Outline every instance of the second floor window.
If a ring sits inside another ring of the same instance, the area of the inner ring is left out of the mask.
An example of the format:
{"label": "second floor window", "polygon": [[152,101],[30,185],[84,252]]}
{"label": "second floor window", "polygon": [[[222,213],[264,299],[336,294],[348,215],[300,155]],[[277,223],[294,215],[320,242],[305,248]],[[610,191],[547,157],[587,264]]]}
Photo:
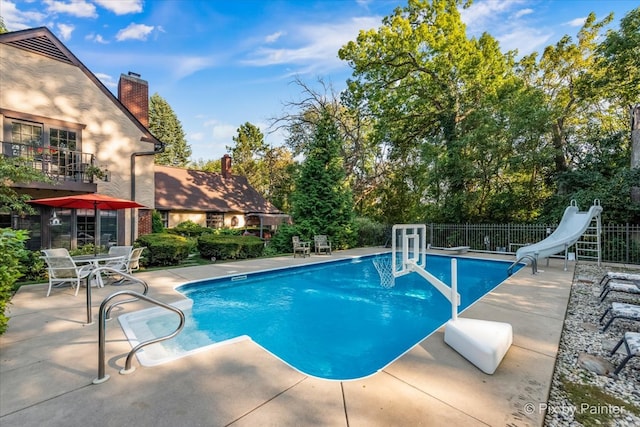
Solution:
{"label": "second floor window", "polygon": [[[12,142],[26,145],[24,146],[39,147],[43,147],[43,130],[42,126],[18,122],[12,122]],[[17,153],[13,154],[17,156]]]}
{"label": "second floor window", "polygon": [[76,132],[66,130],[50,128],[49,145],[52,147],[56,147],[62,149],[72,150],[76,150]]}

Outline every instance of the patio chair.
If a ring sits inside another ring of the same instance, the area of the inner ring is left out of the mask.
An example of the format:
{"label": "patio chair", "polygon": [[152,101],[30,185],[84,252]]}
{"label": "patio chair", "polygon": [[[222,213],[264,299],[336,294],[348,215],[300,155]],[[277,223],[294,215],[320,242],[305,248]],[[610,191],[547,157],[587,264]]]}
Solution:
{"label": "patio chair", "polygon": [[310,256],[310,246],[309,242],[304,242],[300,241],[299,236],[293,236],[292,238],[294,258],[295,258],[298,253],[302,254],[303,258],[307,256]]}
{"label": "patio chair", "polygon": [[608,272],[601,278],[600,285],[604,288],[610,280],[623,281],[631,282],[632,281],[640,281],[640,274],[633,273],[615,272]]}
{"label": "patio chair", "polygon": [[133,249],[130,256],[128,260],[128,273],[130,274],[134,271],[135,271],[139,270],[140,266],[140,259],[144,257],[142,257],[142,253],[146,247],[139,247]]}
{"label": "patio chair", "polygon": [[60,257],[71,256],[66,248],[55,248],[53,249],[44,249],[40,251],[47,257]]}
{"label": "patio chair", "polygon": [[630,359],[636,356],[640,356],[640,333],[636,332],[626,332],[623,337],[616,345],[612,350],[610,354],[611,355],[615,354],[618,349],[624,342],[627,355],[617,367],[613,373],[613,376],[617,376],[619,373]]}
{"label": "patio chair", "polygon": [[[108,254],[113,256],[122,257],[122,258],[118,260],[108,261],[103,265],[106,267],[108,267],[118,271],[118,272],[129,273],[129,260],[131,256],[133,248],[132,246],[113,246],[109,248]],[[118,273],[105,271],[103,274],[108,277],[112,277],[118,275]]]}
{"label": "patio chair", "polygon": [[328,240],[326,235],[315,235],[314,238],[315,254],[319,254],[322,252],[327,253],[325,254],[331,255],[331,244]]}
{"label": "patio chair", "polygon": [[606,331],[613,321],[618,318],[623,319],[629,320],[640,321],[640,307],[639,305],[624,303],[613,302],[611,305],[604,313],[601,317],[599,323],[601,324],[607,315],[610,314],[610,318],[602,330],[602,332]]}
{"label": "patio chair", "polygon": [[617,280],[609,280],[603,287],[599,296],[601,302],[605,301],[604,300],[610,292],[620,292],[630,294],[640,295],[640,280],[630,282],[626,282]]}
{"label": "patio chair", "polygon": [[49,285],[46,297],[48,297],[53,286],[60,286],[61,284],[69,282],[72,286],[76,288],[75,293],[77,297],[82,279],[86,279],[91,273],[93,266],[89,265],[78,266],[72,258],[67,251],[67,256],[45,256],[41,257],[46,261],[49,280]]}

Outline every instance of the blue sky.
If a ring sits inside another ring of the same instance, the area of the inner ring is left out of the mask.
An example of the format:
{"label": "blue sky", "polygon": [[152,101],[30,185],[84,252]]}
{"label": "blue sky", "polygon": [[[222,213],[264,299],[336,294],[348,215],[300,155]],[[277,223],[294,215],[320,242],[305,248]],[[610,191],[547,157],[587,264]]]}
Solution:
{"label": "blue sky", "polygon": [[[219,159],[226,151],[225,146],[231,146],[238,127],[245,122],[260,126],[269,144],[282,145],[284,135],[269,130],[270,119],[283,115],[285,103],[300,100],[301,88],[292,82],[297,77],[313,88],[320,77],[337,91],[342,90],[351,70],[336,57],[339,48],[357,36],[359,30],[379,27],[383,17],[391,14],[394,8],[406,5],[406,0],[35,0],[0,0],[0,13],[9,31],[47,26],[115,94],[120,74],[133,71],[149,82],[150,95],[156,92],[168,102],[181,122],[193,152],[192,159]],[[599,20],[614,11],[614,29],[623,16],[638,5],[637,0],[476,0],[471,8],[462,12],[469,36],[487,31],[499,41],[503,50],[518,49],[520,55],[540,51],[566,34],[574,37],[588,14],[594,11]]]}

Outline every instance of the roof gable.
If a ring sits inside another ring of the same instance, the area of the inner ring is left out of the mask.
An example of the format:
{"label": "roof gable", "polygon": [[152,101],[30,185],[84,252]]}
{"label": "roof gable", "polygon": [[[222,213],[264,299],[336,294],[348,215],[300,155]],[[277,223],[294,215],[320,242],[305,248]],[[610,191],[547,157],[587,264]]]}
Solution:
{"label": "roof gable", "polygon": [[155,165],[155,208],[163,210],[179,210],[209,212],[276,213],[282,213],[252,187],[244,176],[233,175],[225,179],[221,174],[173,167]]}
{"label": "roof gable", "polygon": [[40,27],[38,28],[28,29],[0,34],[0,43],[24,50],[75,66],[81,69],[86,76],[137,126],[144,135],[140,140],[152,143],[156,146],[163,145],[149,131],[118,99],[52,32],[47,27]]}

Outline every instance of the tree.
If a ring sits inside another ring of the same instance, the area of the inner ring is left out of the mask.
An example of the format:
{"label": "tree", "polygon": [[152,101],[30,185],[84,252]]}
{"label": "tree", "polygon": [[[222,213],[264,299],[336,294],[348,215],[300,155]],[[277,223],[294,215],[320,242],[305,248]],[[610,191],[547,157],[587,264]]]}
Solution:
{"label": "tree", "polygon": [[162,165],[185,167],[188,165],[190,156],[192,151],[186,140],[182,126],[175,113],[166,101],[156,93],[150,97],[149,112],[149,129],[154,136],[164,144],[164,151],[155,155],[155,163]]}
{"label": "tree", "polygon": [[376,140],[371,121],[362,113],[361,104],[366,101],[349,93],[336,94],[331,85],[319,78],[317,82],[320,89],[315,89],[297,77],[294,82],[301,88],[302,98],[297,101],[290,101],[285,105],[287,111],[283,116],[273,120],[273,127],[285,126],[288,132],[287,144],[295,156],[303,153],[312,142],[318,121],[324,112],[330,114],[337,127],[342,143],[340,154],[344,160],[345,174],[353,193],[354,207],[359,215],[376,213],[376,187],[381,183],[386,171],[387,163],[384,154],[384,150]]}
{"label": "tree", "polygon": [[232,137],[235,145],[225,147],[230,151],[233,162],[233,170],[235,174],[245,176],[251,185],[262,194],[266,195],[269,182],[269,174],[267,169],[263,160],[269,147],[264,140],[264,136],[258,127],[248,122],[237,128],[237,136]]}
{"label": "tree", "polygon": [[345,179],[343,160],[340,154],[341,141],[337,127],[329,113],[324,111],[317,124],[313,139],[306,150],[304,159],[292,198],[292,214],[294,221],[303,234],[309,237],[316,234],[325,234],[330,236],[336,247],[341,248],[351,247],[355,241],[353,208],[352,195]]}
{"label": "tree", "polygon": [[51,183],[50,179],[40,171],[36,170],[27,160],[17,157],[7,157],[0,154],[0,211],[10,212],[11,211],[18,214],[34,213],[33,207],[26,203],[31,197],[24,194],[20,194],[10,185],[18,183],[40,182]]}
{"label": "tree", "polygon": [[[404,190],[402,208],[405,214],[425,213],[424,204],[435,207],[430,212],[440,212],[439,218],[405,217],[403,221],[441,220],[459,222],[488,219],[488,205],[492,196],[509,188],[502,182],[503,164],[511,162],[513,154],[512,140],[507,136],[515,131],[506,128],[509,124],[501,102],[515,98],[522,89],[514,72],[513,53],[503,55],[496,40],[487,34],[469,40],[458,10],[461,0],[410,0],[405,8],[397,8],[392,15],[383,19],[383,25],[377,30],[361,31],[357,39],[340,48],[339,56],[353,68],[353,77],[348,83],[353,98],[361,99],[374,123],[378,143],[387,142],[390,148],[388,154],[395,179],[389,183],[395,185],[384,192],[382,202],[384,206],[397,206],[394,201]],[[411,170],[410,174],[399,169]],[[526,129],[518,132],[525,135]]]}
{"label": "tree", "polygon": [[[600,63],[605,71],[600,77],[601,84],[617,103],[627,107],[629,112],[630,148],[630,165],[632,169],[640,169],[640,104],[638,100],[638,94],[640,90],[640,8],[636,8],[628,13],[622,20],[618,31],[609,30],[605,39],[598,47],[598,52],[600,59]],[[632,186],[632,201],[640,205],[640,186]]]}

